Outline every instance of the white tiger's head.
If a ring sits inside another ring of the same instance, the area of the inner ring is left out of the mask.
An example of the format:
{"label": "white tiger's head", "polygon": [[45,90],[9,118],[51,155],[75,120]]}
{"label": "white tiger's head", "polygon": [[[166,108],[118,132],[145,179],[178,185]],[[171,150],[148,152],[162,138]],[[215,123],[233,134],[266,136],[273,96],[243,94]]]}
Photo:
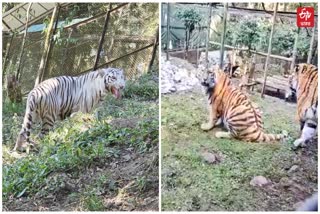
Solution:
{"label": "white tiger's head", "polygon": [[110,91],[118,100],[121,96],[121,90],[124,89],[125,85],[125,79],[124,72],[122,69],[114,68],[107,68],[105,69],[101,69],[100,68],[99,73],[104,79],[105,90],[108,91]]}

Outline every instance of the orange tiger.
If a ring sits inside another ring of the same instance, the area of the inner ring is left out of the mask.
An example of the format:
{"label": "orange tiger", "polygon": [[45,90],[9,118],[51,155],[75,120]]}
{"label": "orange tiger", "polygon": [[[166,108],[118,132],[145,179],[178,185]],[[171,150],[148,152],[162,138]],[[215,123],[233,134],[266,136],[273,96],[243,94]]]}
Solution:
{"label": "orange tiger", "polygon": [[318,101],[318,68],[314,65],[310,64],[303,63],[295,65],[294,73],[290,76],[289,81],[289,87],[287,91],[285,96],[286,100],[292,97],[296,97],[297,101],[297,114],[296,118],[300,123],[301,137],[294,142],[294,147],[304,146],[307,141],[311,139],[317,135],[317,123],[318,115],[317,117]]}
{"label": "orange tiger", "polygon": [[286,137],[286,133],[280,134],[266,134],[263,130],[263,125],[261,117],[261,114],[247,96],[237,88],[232,85],[229,78],[222,70],[218,69],[213,72],[213,74],[203,81],[202,85],[206,87],[207,91],[209,104],[209,122],[201,125],[201,129],[206,131],[210,130],[221,121],[228,132],[216,132],[215,136],[218,138],[229,138],[233,137],[242,140],[252,142],[276,142]]}

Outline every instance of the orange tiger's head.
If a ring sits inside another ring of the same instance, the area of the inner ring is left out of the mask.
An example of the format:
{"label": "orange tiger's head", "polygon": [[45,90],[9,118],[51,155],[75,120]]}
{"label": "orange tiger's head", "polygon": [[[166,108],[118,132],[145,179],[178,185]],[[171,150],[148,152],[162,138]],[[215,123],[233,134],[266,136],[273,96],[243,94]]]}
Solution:
{"label": "orange tiger's head", "polygon": [[230,85],[231,82],[227,74],[222,70],[218,68],[214,68],[209,72],[207,76],[201,83],[206,89],[206,92],[209,96],[209,100],[213,93],[217,93],[216,94],[223,89]]}

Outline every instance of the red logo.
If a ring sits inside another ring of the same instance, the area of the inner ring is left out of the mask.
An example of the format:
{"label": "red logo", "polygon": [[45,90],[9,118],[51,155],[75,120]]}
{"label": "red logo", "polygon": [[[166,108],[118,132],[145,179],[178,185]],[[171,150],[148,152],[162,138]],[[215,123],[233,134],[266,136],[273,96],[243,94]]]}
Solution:
{"label": "red logo", "polygon": [[314,27],[314,8],[312,7],[298,7],[297,10],[297,26],[300,27]]}

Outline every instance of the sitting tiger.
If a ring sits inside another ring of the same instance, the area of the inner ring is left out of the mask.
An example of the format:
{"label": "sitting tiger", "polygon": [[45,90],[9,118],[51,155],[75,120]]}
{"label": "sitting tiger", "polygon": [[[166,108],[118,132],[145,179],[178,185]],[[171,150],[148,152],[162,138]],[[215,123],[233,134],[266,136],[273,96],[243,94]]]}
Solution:
{"label": "sitting tiger", "polygon": [[261,113],[254,105],[245,94],[231,84],[229,77],[221,70],[219,68],[213,72],[213,74],[203,81],[202,85],[206,87],[207,91],[209,104],[209,122],[201,125],[201,129],[206,131],[210,130],[221,121],[226,129],[229,131],[225,132],[221,131],[214,134],[218,138],[229,138],[233,137],[242,140],[252,142],[274,142],[285,138],[287,134],[286,135],[285,130],[283,134],[267,134],[263,132],[263,125],[261,117]]}
{"label": "sitting tiger", "polygon": [[120,90],[125,87],[125,78],[122,69],[108,68],[94,71],[88,73],[77,77],[63,76],[53,78],[46,80],[31,90],[28,96],[25,115],[21,130],[15,144],[14,150],[24,151],[30,144],[30,132],[32,123],[40,121],[42,125],[40,136],[41,137],[48,133],[53,126],[55,121],[59,119],[62,120],[69,116],[73,113],[78,112],[88,113],[99,103],[101,103],[107,92],[111,92],[116,98],[120,98],[121,95]]}
{"label": "sitting tiger", "polygon": [[285,98],[287,102],[289,99],[296,98],[297,102],[297,119],[300,123],[300,127],[301,135],[299,139],[295,140],[294,147],[304,146],[310,140],[317,135],[317,123],[318,115],[317,117],[318,103],[318,69],[315,65],[302,63],[295,66],[294,73],[290,76],[289,81],[289,86],[286,92]]}

